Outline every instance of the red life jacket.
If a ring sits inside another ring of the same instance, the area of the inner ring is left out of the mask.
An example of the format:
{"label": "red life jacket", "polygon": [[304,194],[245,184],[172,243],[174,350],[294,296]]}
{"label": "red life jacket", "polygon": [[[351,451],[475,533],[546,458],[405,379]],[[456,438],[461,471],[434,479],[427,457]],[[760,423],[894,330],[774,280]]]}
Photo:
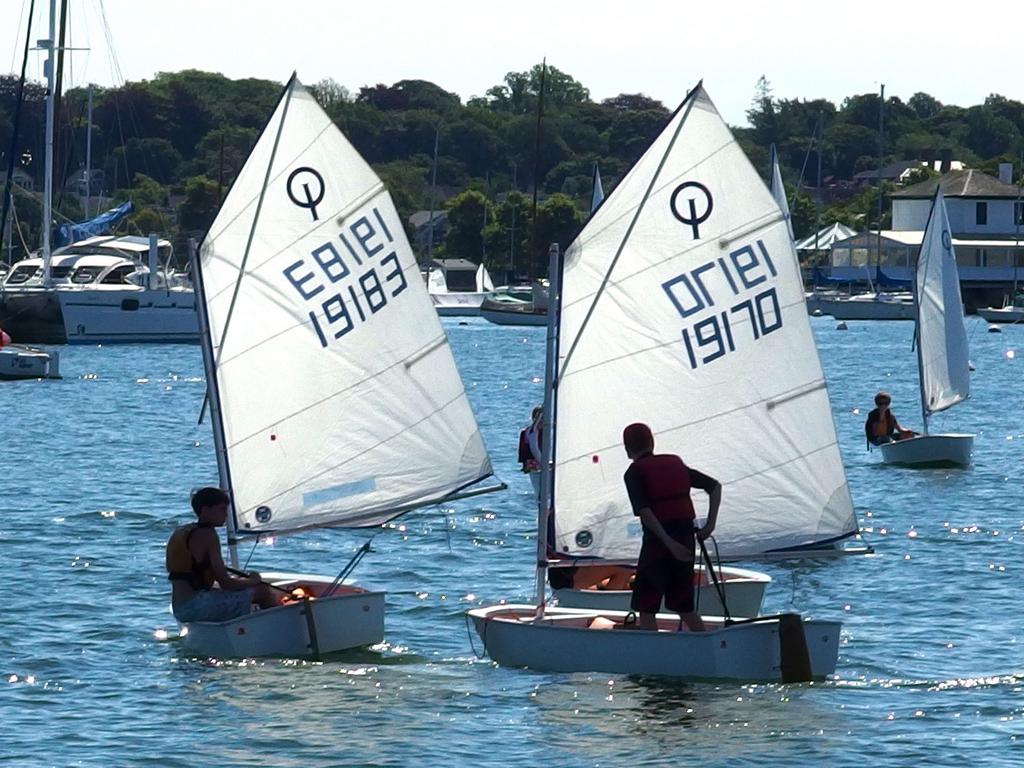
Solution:
{"label": "red life jacket", "polygon": [[648,454],[634,460],[633,464],[640,472],[644,478],[649,504],[655,517],[661,522],[695,520],[695,512],[690,495],[691,486],[689,472],[681,458],[673,454]]}

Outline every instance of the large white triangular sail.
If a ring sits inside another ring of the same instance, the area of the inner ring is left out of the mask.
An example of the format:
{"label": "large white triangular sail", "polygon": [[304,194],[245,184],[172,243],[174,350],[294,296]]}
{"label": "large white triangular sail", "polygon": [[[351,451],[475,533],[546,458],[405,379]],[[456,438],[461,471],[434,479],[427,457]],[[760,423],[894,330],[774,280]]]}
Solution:
{"label": "large white triangular sail", "polygon": [[[827,391],[807,316],[799,270],[786,223],[775,202],[702,88],[697,86],[647,152],[600,207],[565,255],[559,340],[554,499],[557,552],[563,555],[633,560],[638,554],[642,527],[631,511],[622,478],[629,462],[620,443],[624,425],[641,420],[653,427],[658,451],[677,453],[691,466],[719,479],[725,487],[716,536],[723,558],[754,557],[771,550],[819,544],[855,534],[856,522],[836,437]],[[704,515],[705,495],[697,493],[698,515]]]}
{"label": "large white triangular sail", "polygon": [[968,341],[964,323],[959,278],[948,215],[941,190],[937,190],[923,238],[915,275],[918,316],[918,340],[922,405],[925,416],[945,409],[967,398],[970,384]]}
{"label": "large white triangular sail", "polygon": [[307,91],[293,78],[232,188],[201,248],[201,275],[238,533],[341,525],[376,525],[407,509],[436,501],[491,474],[491,465],[445,337],[392,202],[381,181]]}
{"label": "large white triangular sail", "polygon": [[772,196],[776,201],[785,217],[791,240],[794,238],[792,223],[791,214],[783,182],[776,146],[773,143],[770,148],[771,164],[771,180],[770,189]]}

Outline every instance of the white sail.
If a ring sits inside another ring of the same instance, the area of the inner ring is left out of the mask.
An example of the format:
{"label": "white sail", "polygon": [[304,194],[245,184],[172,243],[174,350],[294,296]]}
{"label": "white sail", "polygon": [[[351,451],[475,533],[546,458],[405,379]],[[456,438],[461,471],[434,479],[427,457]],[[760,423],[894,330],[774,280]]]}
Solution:
{"label": "white sail", "polygon": [[782,178],[776,147],[773,143],[770,148],[771,162],[771,180],[770,189],[772,196],[776,201],[785,217],[791,240],[794,237],[790,210]]}
{"label": "white sail", "polygon": [[201,270],[237,526],[240,533],[337,525],[375,525],[411,507],[432,502],[491,474],[491,465],[449,348],[392,201],[380,180],[294,76],[221,208],[201,249]]}
{"label": "white sail", "polygon": [[596,162],[594,166],[593,184],[591,208],[590,209],[591,215],[599,206],[604,198],[604,193],[598,165]]}
{"label": "white sail", "polygon": [[[629,462],[622,447],[622,429],[634,420],[651,425],[659,452],[680,454],[687,464],[720,480],[725,488],[716,536],[723,557],[755,556],[770,550],[819,543],[855,534],[856,523],[838,446],[826,387],[807,316],[799,270],[791,238],[780,210],[702,88],[697,86],[655,142],[593,216],[565,256],[560,327],[554,498],[557,552],[572,556],[636,558],[642,530],[630,507],[622,479]],[[706,512],[705,494],[694,493],[699,517]]]}
{"label": "white sail", "polygon": [[480,264],[476,272],[476,292],[490,292],[494,290],[494,285],[491,277],[488,271],[484,265]]}
{"label": "white sail", "polygon": [[967,398],[970,384],[967,335],[964,323],[959,278],[948,215],[941,190],[937,190],[925,231],[916,270],[915,285],[918,308],[918,338],[922,405],[926,415],[943,410]]}
{"label": "white sail", "polygon": [[435,268],[429,270],[427,281],[428,292],[433,295],[440,294],[445,294],[449,293],[444,270]]}

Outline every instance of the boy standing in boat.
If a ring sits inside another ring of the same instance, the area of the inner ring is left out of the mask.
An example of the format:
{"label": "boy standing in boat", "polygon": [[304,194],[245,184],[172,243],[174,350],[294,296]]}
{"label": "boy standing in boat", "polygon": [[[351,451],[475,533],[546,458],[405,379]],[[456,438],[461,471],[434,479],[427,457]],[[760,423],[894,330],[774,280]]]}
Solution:
{"label": "boy standing in boat", "polygon": [[[624,447],[632,463],[623,476],[634,513],[640,518],[643,526],[643,541],[638,561],[631,606],[639,615],[637,629],[657,630],[656,615],[664,599],[666,609],[676,612],[692,632],[706,629],[701,618],[694,610],[695,535],[703,541],[714,531],[721,499],[721,486],[718,481],[686,466],[680,457],[673,454],[654,454],[654,437],[647,424],[635,423],[626,427],[623,433]],[[689,493],[694,486],[708,493],[710,501],[707,523],[695,531],[695,512]]]}
{"label": "boy standing in boat", "polygon": [[225,524],[230,500],[226,492],[219,488],[207,487],[195,492],[191,498],[191,505],[198,519],[196,523],[181,526],[171,535],[166,548],[166,565],[172,586],[172,607],[175,617],[182,622],[207,621],[224,621],[248,614],[254,602],[262,608],[271,608],[277,604],[267,585],[255,573],[239,579],[228,574],[222,558],[219,538],[215,528]]}

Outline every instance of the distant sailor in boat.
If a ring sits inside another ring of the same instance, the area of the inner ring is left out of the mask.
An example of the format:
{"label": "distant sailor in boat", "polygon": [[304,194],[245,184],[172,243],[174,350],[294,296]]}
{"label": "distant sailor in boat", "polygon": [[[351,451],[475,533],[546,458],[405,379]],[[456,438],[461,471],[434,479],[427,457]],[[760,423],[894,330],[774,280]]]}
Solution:
{"label": "distant sailor in boat", "polygon": [[874,400],[876,407],[869,414],[865,423],[865,434],[869,443],[876,446],[891,442],[914,437],[916,433],[901,426],[890,409],[891,395],[887,392],[881,391],[876,394]]}
{"label": "distant sailor in boat", "polygon": [[195,492],[191,498],[191,505],[198,519],[196,523],[178,527],[171,536],[166,547],[166,565],[172,586],[172,606],[175,617],[181,622],[212,621],[224,621],[250,613],[254,602],[263,608],[271,608],[277,604],[268,587],[256,573],[237,579],[228,573],[222,558],[219,538],[215,528],[225,524],[228,512],[229,497],[221,488],[207,487]]}
{"label": "distant sailor in boat", "polygon": [[[655,454],[653,433],[645,423],[635,423],[626,427],[623,433],[624,448],[632,463],[623,477],[634,513],[642,520],[643,537],[633,589],[631,608],[639,614],[637,629],[657,630],[656,615],[663,601],[667,609],[676,612],[692,632],[706,629],[701,618],[694,610],[694,594],[695,534],[702,541],[713,533],[721,500],[721,486],[718,481],[696,470],[687,467],[680,457],[673,454]],[[695,512],[689,491],[696,486],[709,494],[709,511],[706,524],[695,531]]]}
{"label": "distant sailor in boat", "polygon": [[543,424],[543,409],[540,405],[532,410],[530,425],[521,431],[519,436],[518,459],[522,467],[522,471],[528,474],[532,483],[535,495],[539,498],[542,454]]}

